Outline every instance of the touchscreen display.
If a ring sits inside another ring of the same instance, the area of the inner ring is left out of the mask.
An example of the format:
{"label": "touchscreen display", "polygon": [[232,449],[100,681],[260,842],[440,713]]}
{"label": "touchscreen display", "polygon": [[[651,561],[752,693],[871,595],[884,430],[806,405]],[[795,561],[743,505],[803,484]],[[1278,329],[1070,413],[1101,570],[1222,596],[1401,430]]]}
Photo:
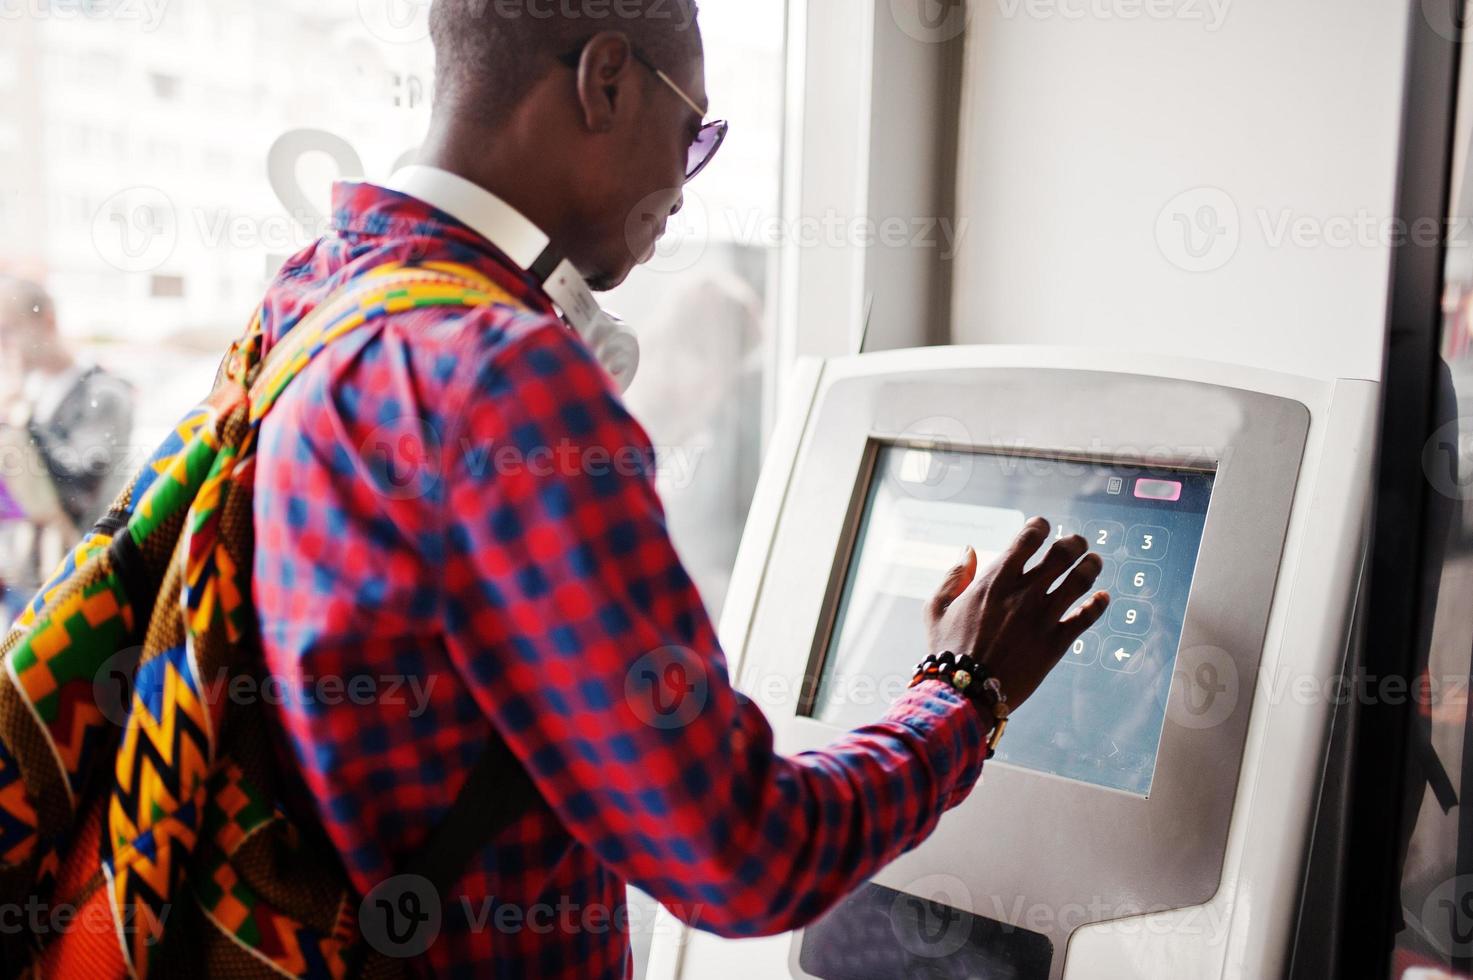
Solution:
{"label": "touchscreen display", "polygon": [[880,447],[812,707],[815,718],[846,729],[873,722],[883,711],[883,697],[903,688],[926,649],[923,608],[968,543],[977,550],[981,568],[993,561],[1034,514],[1048,518],[1056,536],[1081,533],[1106,561],[1096,587],[1110,592],[1112,603],[1104,618],[1075,644],[1033,697],[1014,714],[997,754],[1001,761],[1142,796],[1149,795],[1182,628],[1213,484],[1211,473],[1107,465],[1051,458]]}

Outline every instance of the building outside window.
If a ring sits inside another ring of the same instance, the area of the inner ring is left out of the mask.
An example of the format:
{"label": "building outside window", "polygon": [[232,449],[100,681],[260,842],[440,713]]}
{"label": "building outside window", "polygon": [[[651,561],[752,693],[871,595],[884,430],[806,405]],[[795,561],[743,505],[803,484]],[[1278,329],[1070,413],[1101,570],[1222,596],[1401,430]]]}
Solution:
{"label": "building outside window", "polygon": [[[116,465],[135,469],[188,409],[207,393],[222,353],[244,327],[275,268],[326,230],[330,184],[340,178],[383,180],[410,159],[428,124],[434,70],[422,4],[399,0],[212,0],[208,3],[31,5],[0,32],[0,62],[13,96],[0,116],[0,151],[7,163],[0,198],[0,273],[35,281],[52,296],[62,338],[81,363],[98,365],[133,387],[132,423]],[[776,246],[751,231],[778,211],[783,97],[784,0],[707,0],[701,5],[713,115],[731,120],[733,137],[695,184],[655,259],[604,300],[641,334],[644,366],[627,400],[661,452],[660,484],[675,542],[713,613],[719,611],[760,463],[776,295]],[[14,601],[36,585],[7,536],[0,534],[0,568]]]}

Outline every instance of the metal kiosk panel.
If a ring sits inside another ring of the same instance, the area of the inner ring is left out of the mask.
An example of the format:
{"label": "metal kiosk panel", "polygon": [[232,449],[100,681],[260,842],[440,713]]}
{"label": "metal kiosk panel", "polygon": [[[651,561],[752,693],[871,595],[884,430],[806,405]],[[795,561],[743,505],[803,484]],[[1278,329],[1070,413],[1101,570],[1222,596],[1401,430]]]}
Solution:
{"label": "metal kiosk panel", "polygon": [[[817,406],[793,474],[745,645],[739,685],[758,697],[777,731],[780,751],[795,752],[827,745],[841,729],[810,717],[870,483],[867,472],[883,444],[1215,473],[1194,579],[1182,624],[1179,663],[1199,664],[1223,657],[1246,691],[1254,685],[1309,424],[1309,411],[1296,401],[1248,391],[1165,378],[1064,370],[999,368],[851,377],[835,380]],[[1069,934],[1081,925],[1206,902],[1218,887],[1252,698],[1233,698],[1230,714],[1205,725],[1178,685],[1171,685],[1149,794],[1141,795],[994,761],[973,796],[944,819],[934,837],[878,874],[876,884],[1046,936],[1055,950],[1049,976],[1060,977]],[[807,665],[793,665],[790,653],[803,636],[813,641]],[[791,947],[793,975],[808,976],[800,965],[801,933]],[[922,624],[917,620],[913,654],[924,652]]]}

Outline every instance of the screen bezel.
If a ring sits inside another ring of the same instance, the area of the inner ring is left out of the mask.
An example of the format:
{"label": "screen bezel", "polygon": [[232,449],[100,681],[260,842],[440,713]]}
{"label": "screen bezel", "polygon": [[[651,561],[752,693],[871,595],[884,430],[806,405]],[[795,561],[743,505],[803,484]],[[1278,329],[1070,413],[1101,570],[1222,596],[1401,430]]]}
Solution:
{"label": "screen bezel", "polygon": [[[841,539],[828,580],[797,706],[798,715],[822,724],[816,713],[819,695],[855,553],[859,546],[861,525],[875,484],[879,460],[886,449],[905,449],[1022,459],[1038,459],[1060,463],[1075,463],[1101,467],[1146,469],[1156,473],[1164,472],[1218,476],[1218,460],[1197,460],[1190,463],[1163,463],[1116,455],[1094,456],[1032,448],[975,446],[909,439],[888,438],[872,433],[867,441],[845,515]],[[1120,792],[1124,791],[1083,780],[1075,780],[1085,785]],[[1210,521],[1212,504],[1210,498],[1206,518]],[[1138,797],[1150,795],[1130,793]]]}

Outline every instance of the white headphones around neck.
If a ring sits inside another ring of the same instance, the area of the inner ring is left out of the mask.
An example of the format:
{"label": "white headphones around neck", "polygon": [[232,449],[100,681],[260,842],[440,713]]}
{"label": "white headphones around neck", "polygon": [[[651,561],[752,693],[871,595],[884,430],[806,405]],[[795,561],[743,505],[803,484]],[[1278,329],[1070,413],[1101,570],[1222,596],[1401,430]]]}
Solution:
{"label": "white headphones around neck", "polygon": [[[627,391],[637,372],[640,361],[640,348],[637,336],[621,319],[605,310],[598,304],[589,286],[570,261],[562,257],[549,246],[527,270],[559,309],[563,318],[580,336],[607,372],[613,377],[621,392]],[[544,276],[540,270],[550,265],[553,269]]]}
{"label": "white headphones around neck", "polygon": [[568,326],[575,330],[622,392],[627,391],[637,372],[640,360],[640,348],[636,334],[622,320],[602,309],[583,276],[553,245],[547,235],[526,217],[488,191],[455,174],[433,167],[412,164],[396,173],[388,186],[451,215],[483,236],[538,283]]}

